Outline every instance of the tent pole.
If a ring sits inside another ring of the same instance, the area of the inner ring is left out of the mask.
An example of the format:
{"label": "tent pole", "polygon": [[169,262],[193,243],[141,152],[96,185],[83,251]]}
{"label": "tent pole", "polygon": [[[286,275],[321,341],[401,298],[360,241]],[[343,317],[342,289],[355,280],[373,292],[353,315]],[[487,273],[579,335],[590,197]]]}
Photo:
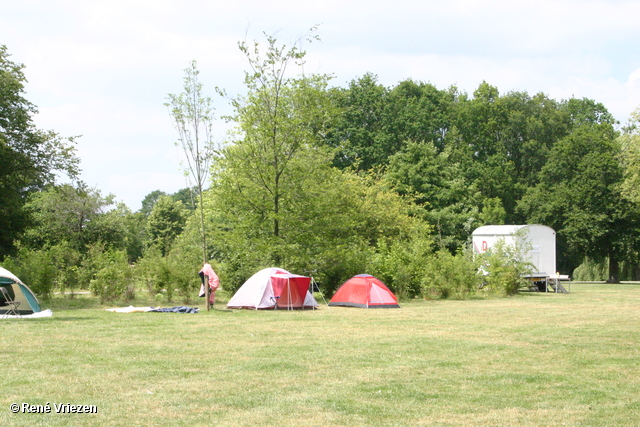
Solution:
{"label": "tent pole", "polygon": [[310,293],[313,294],[314,285],[318,290],[324,302],[328,309],[330,309],[330,307],[327,301],[324,296],[323,292],[320,289],[315,280],[313,276],[311,276],[311,280],[310,284],[311,290],[310,288]]}
{"label": "tent pole", "polygon": [[209,278],[205,273],[204,277],[205,281],[205,290],[206,306],[206,310],[209,311],[210,311],[210,291]]}

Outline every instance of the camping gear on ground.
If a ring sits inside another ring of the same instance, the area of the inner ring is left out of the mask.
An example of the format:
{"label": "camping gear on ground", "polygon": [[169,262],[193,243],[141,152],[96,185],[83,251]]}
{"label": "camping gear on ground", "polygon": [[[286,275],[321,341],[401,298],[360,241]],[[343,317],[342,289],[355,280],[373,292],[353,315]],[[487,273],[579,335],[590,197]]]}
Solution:
{"label": "camping gear on ground", "polygon": [[151,312],[174,313],[198,313],[200,309],[190,307],[182,306],[178,306],[169,308],[151,307],[140,307],[128,306],[130,307],[111,308],[105,310],[107,311],[121,313],[130,313]]}
{"label": "camping gear on ground", "polygon": [[382,281],[368,274],[361,274],[353,277],[346,281],[336,292],[330,301],[328,306],[339,306],[368,308],[400,308],[396,297]]}
{"label": "camping gear on ground", "polygon": [[209,301],[212,305],[215,301],[215,292],[219,286],[219,278],[212,268],[209,263],[205,263],[203,267],[199,273],[198,273],[202,281],[201,288],[200,287],[199,297],[206,297],[205,276],[208,278],[209,288]]}
{"label": "camping gear on ground", "polygon": [[125,313],[144,312],[148,312],[154,310],[154,307],[138,307],[130,306],[128,307],[123,307],[106,309],[106,311],[121,313]]}
{"label": "camping gear on ground", "polygon": [[16,316],[14,315],[0,314],[0,319],[34,319],[38,318],[53,317],[53,313],[51,309],[46,309],[39,312],[26,315],[20,315]]}
{"label": "camping gear on ground", "polygon": [[199,309],[198,308],[182,306],[175,306],[177,307],[167,308],[158,308],[150,310],[150,312],[172,313],[198,313]]}
{"label": "camping gear on ground", "polygon": [[13,299],[5,287],[0,287],[0,292],[5,301],[5,303],[8,308],[3,316],[11,315],[20,316],[17,310],[21,303],[21,302],[12,300]]}
{"label": "camping gear on ground", "polygon": [[313,296],[309,291],[310,277],[292,274],[282,268],[265,268],[254,274],[241,286],[227,304],[227,308],[266,309],[292,309],[317,308],[318,304]]}
{"label": "camping gear on ground", "polygon": [[0,286],[5,288],[9,295],[9,299],[20,304],[15,307],[17,314],[9,314],[12,307],[5,296],[0,294],[0,318],[28,317],[47,317],[52,315],[50,310],[42,311],[39,301],[30,289],[17,277],[12,273],[4,268],[0,267]]}

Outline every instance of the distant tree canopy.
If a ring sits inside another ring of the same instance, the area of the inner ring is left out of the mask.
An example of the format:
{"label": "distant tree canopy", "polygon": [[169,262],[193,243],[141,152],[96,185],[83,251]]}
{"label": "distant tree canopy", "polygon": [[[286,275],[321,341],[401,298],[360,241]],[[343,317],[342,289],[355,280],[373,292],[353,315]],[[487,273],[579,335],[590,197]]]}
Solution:
{"label": "distant tree canopy", "polygon": [[157,246],[162,256],[166,255],[170,251],[172,243],[183,230],[185,225],[186,219],[185,210],[181,201],[174,201],[171,197],[164,195],[159,198],[155,204],[147,220],[147,229],[150,246]]}
{"label": "distant tree canopy", "polygon": [[[531,96],[525,92],[511,92],[501,95],[496,87],[483,81],[469,98],[454,87],[440,91],[430,84],[406,80],[391,88],[382,87],[372,73],[351,82],[347,88],[332,90],[332,100],[343,111],[324,143],[337,150],[333,165],[364,171],[382,171],[388,184],[400,194],[412,198],[422,209],[421,216],[433,226],[435,246],[452,252],[464,245],[473,229],[486,224],[541,222],[556,228],[559,237],[558,266],[570,273],[585,255],[600,259],[608,258],[614,277],[617,261],[636,250],[637,220],[634,206],[622,198],[621,187],[633,200],[638,169],[633,167],[637,149],[637,123],[632,121],[626,128],[622,141],[627,166],[621,165],[614,119],[602,104],[586,99],[553,100],[541,93]],[[573,219],[561,216],[559,210],[572,215]]]}
{"label": "distant tree canopy", "polygon": [[571,270],[579,264],[584,256],[600,259],[609,258],[609,281],[618,282],[618,264],[638,243],[637,227],[639,223],[638,207],[622,197],[620,184],[623,176],[623,169],[618,159],[620,151],[612,126],[608,123],[600,124],[584,123],[554,145],[548,160],[541,171],[539,184],[530,188],[520,202],[521,211],[531,220],[549,225],[557,230],[559,245],[563,250],[560,267]]}
{"label": "distant tree canopy", "polygon": [[51,186],[31,196],[27,206],[32,216],[33,224],[24,234],[22,241],[32,247],[47,247],[57,245],[64,241],[68,242],[75,250],[86,252],[91,245],[101,241],[110,246],[120,247],[125,238],[124,228],[122,222],[114,218],[116,211],[110,209],[115,204],[113,194],[103,198],[98,190],[91,189],[82,184],[75,187],[68,184],[57,186]]}
{"label": "distant tree canopy", "polygon": [[[266,55],[272,68],[256,61],[247,75],[249,95],[235,102],[239,138],[229,142],[214,176],[215,203],[233,214],[224,221],[226,231],[243,229],[242,236],[255,235],[243,243],[251,247],[276,237],[276,242],[301,236],[301,228],[288,223],[291,209],[316,187],[309,181],[325,162],[322,152],[332,157],[331,164],[347,174],[370,175],[387,190],[394,190],[410,207],[411,216],[428,224],[434,249],[446,249],[452,254],[465,245],[473,229],[484,224],[514,224],[538,221],[557,228],[560,246],[558,266],[571,272],[585,255],[600,259],[609,258],[614,281],[617,260],[636,247],[635,228],[638,224],[633,207],[624,201],[618,189],[624,175],[616,149],[615,121],[603,105],[588,99],[553,100],[541,93],[531,96],[525,92],[499,93],[498,88],[483,81],[470,97],[453,86],[443,91],[430,84],[408,79],[388,88],[378,83],[376,75],[368,73],[343,88],[328,88],[326,76],[304,76],[297,80],[279,80],[281,76],[268,74],[277,68],[287,49],[276,50],[275,39],[270,37]],[[270,233],[254,234],[265,226],[237,227],[252,215],[272,228]],[[555,206],[573,214],[574,218],[543,215]],[[583,139],[587,145],[570,155],[563,147]],[[551,182],[554,176],[563,178],[568,192],[559,193]],[[260,54],[257,43],[253,52],[244,44],[245,53]],[[286,258],[284,248],[271,262]],[[329,210],[316,213],[338,218]],[[570,170],[562,161],[574,161]],[[326,176],[318,182],[332,182]],[[566,173],[575,170],[573,179]],[[287,106],[297,107],[285,113]],[[322,194],[333,194],[326,188]]]}
{"label": "distant tree canopy", "polygon": [[[312,274],[328,293],[352,275],[365,272],[377,275],[403,297],[465,295],[478,290],[477,266],[466,250],[472,231],[480,225],[542,223],[557,231],[557,268],[568,275],[587,258],[591,264],[608,262],[608,281],[624,278],[640,279],[639,112],[618,133],[616,121],[602,104],[590,99],[553,100],[546,95],[515,91],[503,93],[485,81],[470,95],[453,86],[443,90],[410,78],[390,87],[382,86],[374,74],[367,73],[343,87],[331,87],[331,75],[304,73],[305,54],[299,42],[316,40],[315,29],[288,47],[272,36],[265,36],[266,44],[241,42],[238,46],[249,62],[245,78],[246,93],[232,99],[234,127],[222,148],[213,151],[210,100],[202,96],[194,62],[186,74],[185,93],[172,97],[172,113],[187,149],[205,144],[207,149],[190,152],[199,165],[212,165],[199,172],[198,187],[167,194],[159,189],[148,194],[136,214],[81,183],[55,185],[54,174],[61,170],[74,177],[78,170],[71,140],[64,141],[53,133],[36,130],[30,118],[37,110],[24,97],[22,66],[9,62],[5,47],[0,47],[0,176],[0,258],[19,249],[18,257],[5,257],[16,265],[38,264],[59,271],[58,284],[91,282],[104,298],[112,298],[108,278],[115,277],[121,292],[129,288],[130,270],[135,270],[151,293],[177,289],[186,299],[190,295],[194,271],[204,259],[212,259],[226,289],[232,291],[259,269],[275,265],[302,274]],[[190,119],[203,118],[205,140],[192,139]],[[504,293],[513,293],[521,283],[500,278]],[[134,262],[137,269],[115,270]],[[518,269],[503,265],[515,278]],[[46,294],[55,285],[41,287]],[[205,116],[194,113],[200,105]]]}

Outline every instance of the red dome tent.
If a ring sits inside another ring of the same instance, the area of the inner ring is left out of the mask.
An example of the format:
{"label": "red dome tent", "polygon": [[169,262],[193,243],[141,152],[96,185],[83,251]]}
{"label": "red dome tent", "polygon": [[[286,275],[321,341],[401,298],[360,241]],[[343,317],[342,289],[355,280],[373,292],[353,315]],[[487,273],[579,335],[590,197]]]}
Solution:
{"label": "red dome tent", "polygon": [[383,282],[373,276],[366,274],[361,274],[353,277],[345,282],[337,291],[329,303],[329,306],[343,306],[367,308],[400,308],[395,296]]}

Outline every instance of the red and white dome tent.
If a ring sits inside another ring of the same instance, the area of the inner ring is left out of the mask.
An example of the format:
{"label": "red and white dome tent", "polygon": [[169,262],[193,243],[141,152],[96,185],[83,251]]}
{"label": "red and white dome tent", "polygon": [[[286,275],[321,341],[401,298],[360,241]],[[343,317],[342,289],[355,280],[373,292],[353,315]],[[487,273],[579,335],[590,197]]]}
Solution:
{"label": "red and white dome tent", "polygon": [[297,275],[280,268],[266,268],[253,275],[241,286],[227,304],[227,308],[266,309],[291,309],[318,308],[318,304],[313,296],[309,291],[310,277]]}

